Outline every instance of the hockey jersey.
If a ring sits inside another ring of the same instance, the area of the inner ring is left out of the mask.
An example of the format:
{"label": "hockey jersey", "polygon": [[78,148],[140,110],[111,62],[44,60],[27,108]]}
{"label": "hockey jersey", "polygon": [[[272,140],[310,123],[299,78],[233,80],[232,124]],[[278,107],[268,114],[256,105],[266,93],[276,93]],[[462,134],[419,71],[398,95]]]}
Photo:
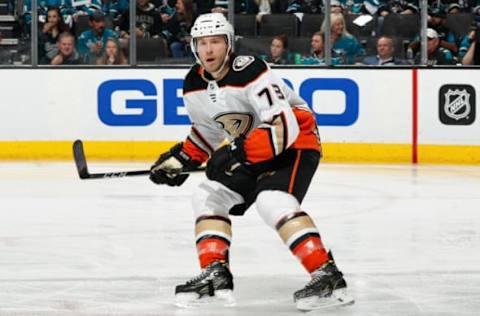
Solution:
{"label": "hockey jersey", "polygon": [[223,79],[216,81],[199,65],[194,65],[187,74],[184,84],[183,96],[187,111],[192,122],[191,132],[184,143],[183,150],[195,160],[203,162],[226,140],[232,140],[241,135],[245,135],[244,148],[248,162],[253,164],[269,160],[280,154],[288,148],[309,149],[320,151],[320,145],[315,118],[305,101],[286,85],[283,80],[276,76],[265,62],[253,56],[238,56],[232,55],[230,59],[230,70]]}

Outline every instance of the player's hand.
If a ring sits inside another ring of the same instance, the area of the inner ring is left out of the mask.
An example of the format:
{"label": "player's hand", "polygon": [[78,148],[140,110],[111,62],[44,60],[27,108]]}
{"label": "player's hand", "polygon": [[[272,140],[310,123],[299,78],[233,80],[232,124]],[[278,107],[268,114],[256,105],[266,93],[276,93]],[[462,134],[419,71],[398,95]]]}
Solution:
{"label": "player's hand", "polygon": [[178,171],[188,168],[192,169],[199,166],[199,162],[194,161],[182,150],[183,146],[182,141],[174,146],[167,152],[163,153],[151,168],[150,179],[153,182],[157,184],[166,184],[170,186],[179,186],[183,184],[190,174],[179,174]]}
{"label": "player's hand", "polygon": [[220,178],[224,178],[226,175],[230,177],[237,168],[242,166],[246,159],[246,157],[243,146],[244,140],[244,136],[240,136],[234,140],[231,144],[223,146],[213,153],[208,162],[206,168],[206,173],[207,177],[211,180],[216,180]]}

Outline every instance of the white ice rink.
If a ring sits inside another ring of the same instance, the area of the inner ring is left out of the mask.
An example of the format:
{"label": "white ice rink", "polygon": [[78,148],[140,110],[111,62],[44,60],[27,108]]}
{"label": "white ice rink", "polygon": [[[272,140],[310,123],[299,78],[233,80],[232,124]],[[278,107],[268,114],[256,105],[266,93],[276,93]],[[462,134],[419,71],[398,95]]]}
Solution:
{"label": "white ice rink", "polygon": [[[198,273],[193,231],[193,218],[189,197],[193,188],[203,179],[203,175],[194,175],[180,189],[153,185],[145,177],[80,181],[72,163],[0,163],[0,315],[302,315],[294,307],[291,295],[308,281],[307,275],[276,234],[263,223],[253,207],[243,218],[233,218],[233,239],[231,251],[231,268],[235,278],[237,307],[226,309],[181,310],[173,305],[174,286]],[[338,265],[343,271],[356,302],[354,306],[308,313],[315,315],[480,315],[480,167],[387,165],[344,165],[322,164],[302,205],[318,224],[324,243],[333,250]],[[145,164],[94,164],[90,171],[117,171],[149,167]]]}

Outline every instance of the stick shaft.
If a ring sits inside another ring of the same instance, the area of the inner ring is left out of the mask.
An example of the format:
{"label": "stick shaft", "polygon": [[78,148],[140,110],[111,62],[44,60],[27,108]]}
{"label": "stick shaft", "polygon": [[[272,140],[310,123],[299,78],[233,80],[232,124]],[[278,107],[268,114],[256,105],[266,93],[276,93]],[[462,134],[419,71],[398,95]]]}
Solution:
{"label": "stick shaft", "polygon": [[[81,140],[76,140],[73,145],[73,151],[74,159],[80,179],[94,179],[117,178],[135,176],[144,176],[150,174],[150,170],[122,171],[115,172],[97,173],[91,173],[88,171],[88,167],[84,151],[83,144]],[[172,170],[171,173],[174,174],[188,174],[190,173],[204,171],[206,167],[199,167],[199,168],[188,170],[190,169],[186,169]]]}

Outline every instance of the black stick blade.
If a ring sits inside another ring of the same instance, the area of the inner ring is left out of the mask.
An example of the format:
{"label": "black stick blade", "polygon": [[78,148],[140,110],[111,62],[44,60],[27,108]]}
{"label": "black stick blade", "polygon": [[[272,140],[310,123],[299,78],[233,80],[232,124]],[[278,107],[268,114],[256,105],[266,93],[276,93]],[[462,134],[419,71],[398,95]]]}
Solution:
{"label": "black stick blade", "polygon": [[86,160],[83,147],[83,144],[81,140],[76,140],[73,144],[73,153],[75,162],[79,176],[81,179],[85,179],[89,178],[89,174]]}

